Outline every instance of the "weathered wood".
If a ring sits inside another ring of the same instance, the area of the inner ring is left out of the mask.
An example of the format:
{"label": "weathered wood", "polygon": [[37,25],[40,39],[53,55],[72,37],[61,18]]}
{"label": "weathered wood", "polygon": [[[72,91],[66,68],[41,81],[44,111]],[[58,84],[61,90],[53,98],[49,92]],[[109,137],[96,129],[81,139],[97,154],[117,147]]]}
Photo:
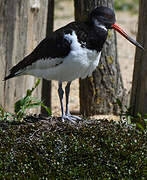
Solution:
{"label": "weathered wood", "polygon": [[[12,1],[8,0],[0,0],[0,72],[1,80],[7,74],[9,69],[18,62],[23,59],[24,56],[31,52],[34,47],[45,37],[46,29],[47,9],[48,1],[44,0],[29,0],[25,1],[15,0]],[[13,112],[14,106],[14,102],[19,98],[25,95],[26,89],[31,88],[34,84],[35,78],[31,76],[25,76],[23,77],[15,78],[7,81],[0,85],[0,104],[6,108],[6,110]],[[40,98],[41,94],[41,86],[35,92],[34,96]]]}
{"label": "weathered wood", "polygon": [[[41,98],[44,103],[46,106],[51,108],[51,81],[50,81],[43,79],[42,84],[42,89]],[[54,0],[48,0],[48,10],[47,21],[46,36],[49,36],[50,34],[53,30],[54,14]],[[44,115],[48,115],[47,111],[43,108],[41,108],[41,113]]]}
{"label": "weathered wood", "polygon": [[141,0],[139,6],[139,21],[138,30],[137,41],[141,43],[144,46],[145,50],[146,51],[141,51],[138,47],[136,50],[135,60],[133,78],[133,83],[131,96],[131,100],[132,114],[135,115],[139,112],[139,113],[143,114],[141,115],[147,114],[147,50],[146,52],[147,46],[147,5],[146,0]]}
{"label": "weathered wood", "polygon": [[[88,116],[98,114],[117,114],[119,111],[118,105],[117,107],[116,103],[116,99],[119,98],[122,102],[123,104],[125,95],[122,79],[120,72],[120,68],[117,59],[116,37],[115,31],[111,30],[113,31],[109,31],[109,34],[106,42],[102,51],[102,55],[100,63],[98,67],[94,72],[92,76],[92,77],[84,79],[85,80],[80,80],[80,110],[82,114]],[[99,5],[102,5],[107,6],[113,8],[113,0],[76,0],[74,1],[75,5],[75,16],[76,20],[81,20],[85,19],[90,11],[95,7]]]}

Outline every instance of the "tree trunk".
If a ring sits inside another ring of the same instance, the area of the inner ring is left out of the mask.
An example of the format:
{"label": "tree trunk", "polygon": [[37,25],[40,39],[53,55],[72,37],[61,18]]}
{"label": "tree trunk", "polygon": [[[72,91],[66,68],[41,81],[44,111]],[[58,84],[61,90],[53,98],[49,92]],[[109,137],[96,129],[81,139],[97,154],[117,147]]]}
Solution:
{"label": "tree trunk", "polygon": [[[29,0],[25,1],[11,0],[0,0],[0,74],[1,80],[8,74],[8,70],[14,65],[24,58],[23,57],[31,52],[34,47],[38,44],[40,40],[44,38],[46,29],[47,9],[48,2],[45,0]],[[8,111],[12,112],[14,109],[14,102],[19,98],[26,95],[26,89],[31,88],[34,84],[35,78],[31,76],[25,76],[23,77],[15,78],[2,83],[0,83],[0,104],[5,107]],[[34,95],[40,98],[41,94],[41,88],[37,88],[37,89]]]}
{"label": "tree trunk", "polygon": [[147,46],[147,5],[146,0],[142,0],[141,2],[140,0],[139,15],[139,24],[137,40],[144,46],[145,50],[146,51],[143,51],[137,48],[136,51],[134,68],[133,81],[132,91],[131,96],[131,100],[132,114],[135,115],[139,112],[139,113],[143,114],[141,115],[147,114],[147,50],[146,52]]}
{"label": "tree trunk", "polygon": [[[42,96],[41,98],[44,103],[47,107],[51,108],[51,81],[50,81],[43,79],[42,84]],[[54,0],[48,0],[48,10],[47,21],[46,36],[49,36],[50,34],[53,30],[54,14]],[[43,108],[41,108],[41,113],[46,116],[48,115],[47,111]]]}
{"label": "tree trunk", "polygon": [[[83,80],[80,79],[80,110],[83,115],[86,116],[94,115],[99,114],[116,114],[119,112],[119,108],[116,104],[116,99],[119,98],[123,104],[124,100],[124,93],[125,95],[122,79],[120,72],[120,68],[117,59],[116,38],[116,33],[112,30],[110,31],[109,31],[107,40],[102,51],[102,52],[101,60],[98,67],[93,73],[92,77],[87,78]],[[100,5],[109,6],[107,7],[113,8],[113,0],[75,0],[75,16],[76,20],[81,20],[85,18],[89,12],[97,6]]]}

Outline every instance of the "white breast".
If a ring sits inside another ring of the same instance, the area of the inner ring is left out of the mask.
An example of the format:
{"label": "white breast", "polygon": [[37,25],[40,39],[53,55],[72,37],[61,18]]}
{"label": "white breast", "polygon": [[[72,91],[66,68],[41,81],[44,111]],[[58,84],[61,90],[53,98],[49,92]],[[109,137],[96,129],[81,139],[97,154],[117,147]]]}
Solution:
{"label": "white breast", "polygon": [[80,43],[79,43],[76,35],[74,31],[71,36],[71,34],[67,34],[66,33],[65,38],[71,42],[71,50],[69,54],[64,58],[45,59],[41,59],[37,61],[27,68],[24,74],[28,74],[43,78],[49,80],[67,81],[71,81],[78,78],[84,78],[91,75],[98,65],[101,54],[101,52],[97,52],[96,50],[89,50],[85,48],[82,48]]}

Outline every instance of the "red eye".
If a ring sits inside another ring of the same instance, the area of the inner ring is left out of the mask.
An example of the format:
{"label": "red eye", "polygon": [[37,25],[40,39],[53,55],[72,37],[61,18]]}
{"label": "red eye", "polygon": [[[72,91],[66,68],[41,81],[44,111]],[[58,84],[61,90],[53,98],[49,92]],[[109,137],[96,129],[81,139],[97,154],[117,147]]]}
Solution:
{"label": "red eye", "polygon": [[112,16],[108,14],[104,14],[104,17],[110,19],[112,19]]}

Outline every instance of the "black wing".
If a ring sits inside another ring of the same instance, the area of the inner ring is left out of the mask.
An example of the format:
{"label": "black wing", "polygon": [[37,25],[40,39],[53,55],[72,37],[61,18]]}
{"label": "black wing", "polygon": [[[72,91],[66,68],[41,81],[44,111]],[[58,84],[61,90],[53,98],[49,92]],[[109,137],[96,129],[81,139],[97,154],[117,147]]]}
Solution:
{"label": "black wing", "polygon": [[[27,56],[21,61],[16,65],[10,69],[10,74],[3,80],[6,80],[15,76],[19,74],[20,73],[16,73],[20,70],[22,70],[36,61],[40,59],[44,59],[46,58],[50,59],[55,58],[59,58],[59,57],[63,58],[68,55],[68,54],[70,51],[70,42],[65,38],[64,37],[65,31],[64,33],[64,28],[62,28],[52,33],[51,34],[51,35],[40,42],[38,46],[34,49],[32,53]],[[72,32],[72,30],[69,31]]]}
{"label": "black wing", "polygon": [[64,37],[65,34],[72,34],[73,30],[76,33],[79,43],[80,41],[82,48],[83,46],[89,49],[94,50],[101,51],[102,48],[107,36],[107,34],[104,35],[104,38],[102,38],[101,33],[94,31],[92,27],[90,25],[83,22],[73,22],[59,29],[54,32],[48,37],[41,41],[40,43],[34,50],[31,54],[27,56],[10,70],[10,75],[9,75],[4,79],[6,80],[15,76],[18,75],[17,71],[21,70],[25,69],[25,68],[33,63],[38,60],[48,58],[48,59],[55,58],[59,58],[59,57],[63,58],[69,54],[70,50],[70,46],[71,42]]}

